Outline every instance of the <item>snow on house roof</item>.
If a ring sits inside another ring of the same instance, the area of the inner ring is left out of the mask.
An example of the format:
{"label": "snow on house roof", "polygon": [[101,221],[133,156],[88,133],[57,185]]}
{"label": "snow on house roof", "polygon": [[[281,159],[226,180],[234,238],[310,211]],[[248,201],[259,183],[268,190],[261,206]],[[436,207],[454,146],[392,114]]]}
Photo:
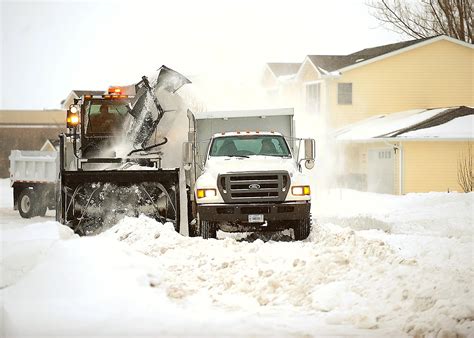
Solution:
{"label": "snow on house roof", "polygon": [[470,115],[464,116],[453,119],[446,123],[429,128],[420,129],[408,132],[399,136],[402,138],[432,138],[449,139],[458,138],[465,139],[474,138],[474,115]]}
{"label": "snow on house roof", "polygon": [[474,138],[474,108],[462,106],[460,107],[454,107],[431,109],[422,109],[406,111],[396,113],[379,115],[375,116],[354,124],[342,128],[333,133],[337,141],[375,141],[378,139],[443,139],[467,139]]}

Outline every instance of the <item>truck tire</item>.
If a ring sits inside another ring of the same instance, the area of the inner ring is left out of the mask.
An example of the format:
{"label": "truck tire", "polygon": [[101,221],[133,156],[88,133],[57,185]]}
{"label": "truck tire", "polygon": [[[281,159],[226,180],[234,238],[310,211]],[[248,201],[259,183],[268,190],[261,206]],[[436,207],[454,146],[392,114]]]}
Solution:
{"label": "truck tire", "polygon": [[44,217],[47,211],[47,207],[48,206],[44,205],[44,202],[38,201],[38,203],[36,213],[37,216]]}
{"label": "truck tire", "polygon": [[188,231],[189,237],[198,237],[199,235],[199,229],[197,228],[197,224],[188,223]]}
{"label": "truck tire", "polygon": [[213,222],[205,221],[200,221],[200,232],[203,239],[216,238],[217,231],[216,228],[215,224]]}
{"label": "truck tire", "polygon": [[311,222],[310,218],[305,218],[300,221],[293,227],[295,240],[297,240],[297,241],[306,239],[309,235],[311,230]]}
{"label": "truck tire", "polygon": [[21,217],[24,218],[30,218],[36,216],[37,209],[36,206],[37,202],[38,204],[37,196],[36,192],[32,189],[26,189],[22,190],[19,196],[18,201],[18,209]]}

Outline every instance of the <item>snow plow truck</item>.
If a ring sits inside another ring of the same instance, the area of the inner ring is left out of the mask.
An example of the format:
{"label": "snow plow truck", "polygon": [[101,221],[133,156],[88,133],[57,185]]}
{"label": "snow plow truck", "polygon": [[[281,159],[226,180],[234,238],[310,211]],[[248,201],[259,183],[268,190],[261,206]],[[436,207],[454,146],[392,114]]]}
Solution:
{"label": "snow plow truck", "polygon": [[150,78],[144,77],[135,85],[123,87],[110,87],[107,94],[96,96],[86,95],[74,101],[67,111],[67,132],[59,135],[59,153],[49,171],[56,170],[57,182],[38,183],[27,185],[17,183],[23,167],[14,160],[28,158],[17,153],[11,156],[11,174],[16,206],[24,218],[44,214],[46,207],[56,209],[56,219],[82,235],[95,234],[115,224],[123,217],[143,214],[162,222],[173,222],[176,231],[193,236],[216,238],[218,229],[229,232],[258,231],[276,231],[291,228],[297,241],[308,237],[311,228],[309,179],[303,172],[302,161],[308,170],[314,166],[315,142],[311,139],[298,139],[294,137],[293,109],[274,109],[193,114],[186,106],[177,92],[190,80],[169,68],[162,66],[156,75]]}

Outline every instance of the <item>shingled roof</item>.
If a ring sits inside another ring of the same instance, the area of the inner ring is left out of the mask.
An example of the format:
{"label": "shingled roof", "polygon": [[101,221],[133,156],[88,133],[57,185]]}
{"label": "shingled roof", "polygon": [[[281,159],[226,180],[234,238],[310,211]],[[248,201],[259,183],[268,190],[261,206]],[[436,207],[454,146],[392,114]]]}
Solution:
{"label": "shingled roof", "polygon": [[348,55],[308,55],[308,57],[314,65],[323,71],[330,72],[344,68],[355,64],[364,61],[408,47],[430,39],[436,38],[438,36],[432,36],[434,37],[406,41],[364,49]]}
{"label": "shingled roof", "polygon": [[297,73],[300,67],[301,63],[267,63],[268,66],[273,73],[276,77],[283,76],[292,75]]}

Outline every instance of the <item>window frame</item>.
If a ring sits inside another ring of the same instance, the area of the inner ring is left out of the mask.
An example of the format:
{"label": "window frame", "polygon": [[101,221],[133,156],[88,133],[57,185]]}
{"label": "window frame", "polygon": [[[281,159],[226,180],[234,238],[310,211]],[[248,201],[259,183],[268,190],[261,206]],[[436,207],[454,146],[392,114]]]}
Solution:
{"label": "window frame", "polygon": [[[353,83],[351,82],[338,82],[337,85],[337,104],[340,105],[352,105],[353,103]],[[348,95],[349,93],[346,87],[350,87],[350,96],[348,97],[342,96],[344,95]],[[346,89],[342,90],[345,85]]]}

